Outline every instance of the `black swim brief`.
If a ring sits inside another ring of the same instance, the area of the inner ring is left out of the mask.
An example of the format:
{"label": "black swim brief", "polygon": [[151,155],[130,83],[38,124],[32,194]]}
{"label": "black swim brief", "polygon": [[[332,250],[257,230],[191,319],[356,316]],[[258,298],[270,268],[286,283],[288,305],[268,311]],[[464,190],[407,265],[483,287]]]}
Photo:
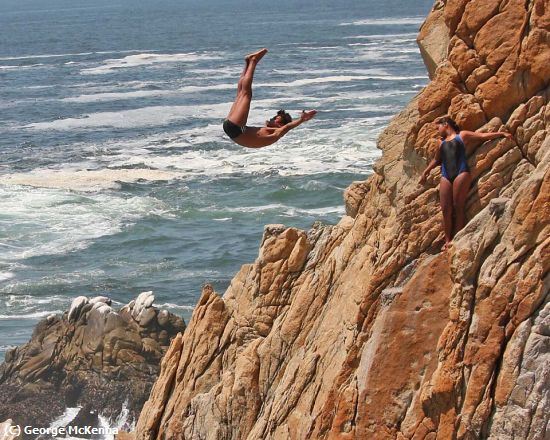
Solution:
{"label": "black swim brief", "polygon": [[234,139],[244,133],[245,127],[241,127],[234,123],[229,120],[226,119],[223,124],[223,128],[225,133],[227,134],[229,138]]}

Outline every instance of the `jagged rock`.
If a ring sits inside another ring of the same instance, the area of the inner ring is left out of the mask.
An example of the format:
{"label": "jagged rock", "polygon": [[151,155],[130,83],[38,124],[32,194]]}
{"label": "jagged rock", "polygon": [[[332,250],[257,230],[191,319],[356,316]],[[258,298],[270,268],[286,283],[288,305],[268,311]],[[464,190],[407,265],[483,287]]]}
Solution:
{"label": "jagged rock", "polygon": [[[438,0],[419,35],[419,45],[433,81],[395,118],[378,140],[383,153],[368,181],[354,183],[346,192],[346,217],[336,226],[318,226],[307,232],[279,225],[267,226],[257,260],[241,268],[222,298],[206,286],[184,334],[175,338],[162,362],[161,373],[141,413],[135,432],[136,439],[337,439],[402,440],[547,439],[549,410],[548,313],[550,250],[550,44],[550,11],[547,0],[512,1]],[[457,236],[449,253],[440,253],[442,234],[436,172],[431,175],[427,187],[416,184],[421,172],[438,147],[433,119],[449,112],[471,130],[499,130],[503,124],[515,136],[514,140],[497,140],[474,147],[468,154],[474,180],[467,204],[469,224]]]}
{"label": "jagged rock", "polygon": [[75,297],[68,312],[42,320],[36,327],[29,343],[8,352],[0,369],[0,419],[11,418],[21,425],[48,426],[51,421],[63,413],[66,407],[82,406],[81,418],[91,414],[96,419],[100,413],[108,417],[116,417],[126,404],[134,421],[147,396],[159,369],[159,362],[172,338],[185,329],[184,320],[164,310],[161,322],[156,319],[158,311],[153,305],[154,297],[150,291],[138,296],[140,310],[138,322],[132,316],[134,303],[124,306],[118,313],[111,306],[112,301],[106,297],[96,297],[89,300],[85,297]]}
{"label": "jagged rock", "polygon": [[434,6],[432,12],[421,28],[417,39],[421,54],[431,79],[437,67],[442,61],[446,59],[449,41],[449,29],[445,21],[443,12],[445,4],[445,0],[437,0]]}

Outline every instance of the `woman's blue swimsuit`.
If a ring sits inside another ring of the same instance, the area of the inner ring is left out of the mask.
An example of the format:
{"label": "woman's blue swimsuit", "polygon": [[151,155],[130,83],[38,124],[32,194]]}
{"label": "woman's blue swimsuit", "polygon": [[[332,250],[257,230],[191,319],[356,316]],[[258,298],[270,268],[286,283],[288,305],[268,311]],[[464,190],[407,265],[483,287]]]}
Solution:
{"label": "woman's blue swimsuit", "polygon": [[449,141],[445,140],[441,143],[440,149],[441,161],[441,175],[451,182],[453,182],[456,177],[462,173],[470,171],[467,163],[465,146],[461,137],[457,134],[454,139]]}

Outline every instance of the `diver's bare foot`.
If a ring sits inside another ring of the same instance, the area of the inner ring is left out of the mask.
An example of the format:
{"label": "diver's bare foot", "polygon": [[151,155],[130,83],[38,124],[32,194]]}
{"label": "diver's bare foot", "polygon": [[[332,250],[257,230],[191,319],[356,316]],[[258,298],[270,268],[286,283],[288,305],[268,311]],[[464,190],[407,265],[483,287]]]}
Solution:
{"label": "diver's bare foot", "polygon": [[254,53],[248,54],[245,58],[246,62],[254,61],[255,63],[259,62],[268,51],[267,47],[262,49]]}

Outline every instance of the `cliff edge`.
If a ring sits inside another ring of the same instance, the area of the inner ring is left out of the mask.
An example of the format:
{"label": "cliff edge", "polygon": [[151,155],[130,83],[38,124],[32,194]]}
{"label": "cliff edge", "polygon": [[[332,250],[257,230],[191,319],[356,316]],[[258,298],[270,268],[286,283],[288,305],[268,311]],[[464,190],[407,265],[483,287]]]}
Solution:
{"label": "cliff edge", "polygon": [[[206,286],[187,329],[173,341],[162,362],[160,375],[141,413],[135,433],[138,440],[183,439],[547,439],[550,410],[550,306],[548,302],[550,254],[550,7],[547,0],[438,0],[417,37],[432,81],[391,123],[378,140],[383,154],[369,180],[352,184],[345,193],[347,215],[335,226],[317,225],[307,232],[278,225],[267,225],[257,260],[241,268],[222,298]],[[468,223],[447,253],[441,253],[442,233],[438,191],[439,171],[433,172],[426,186],[417,185],[420,174],[438,146],[433,119],[449,112],[465,130],[509,130],[515,138],[486,142],[468,153],[474,181],[468,199]]]}

